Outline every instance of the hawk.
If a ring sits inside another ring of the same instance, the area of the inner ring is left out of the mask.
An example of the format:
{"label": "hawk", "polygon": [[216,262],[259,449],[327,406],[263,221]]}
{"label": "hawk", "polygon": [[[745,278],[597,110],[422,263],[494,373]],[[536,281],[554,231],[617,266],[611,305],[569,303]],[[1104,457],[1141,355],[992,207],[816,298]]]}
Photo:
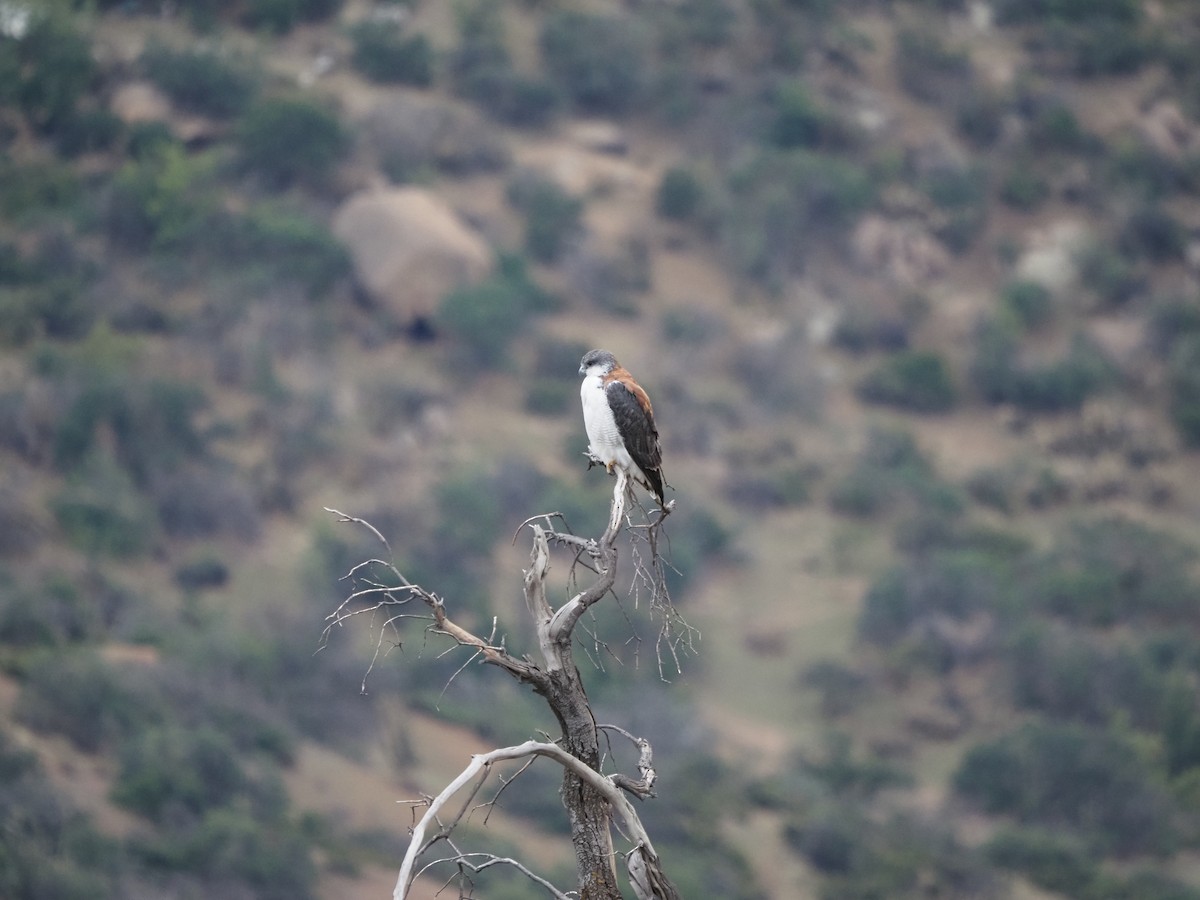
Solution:
{"label": "hawk", "polygon": [[646,392],[608,350],[597,349],[589,352],[582,359],[579,371],[584,377],[580,390],[585,428],[589,441],[589,453],[603,464],[610,473],[616,465],[654,494],[660,505],[664,505],[664,483],[661,465],[661,448],[650,401]]}

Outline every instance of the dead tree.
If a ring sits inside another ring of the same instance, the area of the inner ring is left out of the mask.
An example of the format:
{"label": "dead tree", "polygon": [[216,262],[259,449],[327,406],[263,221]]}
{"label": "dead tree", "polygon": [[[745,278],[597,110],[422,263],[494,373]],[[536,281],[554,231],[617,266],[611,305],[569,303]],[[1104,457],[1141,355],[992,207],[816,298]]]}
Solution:
{"label": "dead tree", "polygon": [[[637,900],[679,898],[629,798],[651,798],[656,778],[651,744],[615,726],[597,725],[573,657],[576,626],[588,610],[612,592],[617,574],[618,542],[633,495],[626,475],[618,470],[607,527],[599,539],[584,538],[553,527],[550,515],[526,522],[533,535],[530,564],[524,573],[524,597],[537,635],[538,658],[513,656],[492,634],[485,640],[452,620],[442,597],[408,581],[392,562],[376,559],[362,562],[348,574],[356,588],[328,618],[326,638],[331,629],[364,612],[383,616],[376,656],[384,646],[384,633],[408,619],[426,619],[426,628],[470,650],[473,658],[500,668],[546,700],[562,731],[557,741],[533,741],[476,755],[462,773],[436,796],[419,801],[423,811],[413,829],[394,893],[396,900],[406,897],[416,876],[439,862],[451,864],[460,878],[460,897],[471,874],[495,865],[513,865],[554,897],[568,896],[515,860],[461,851],[454,840],[454,828],[467,815],[494,766],[501,761],[546,758],[563,767],[561,798],[568,816],[578,878],[578,896],[586,900],[618,900],[617,857],[613,839],[614,815],[629,848],[622,853]],[[659,636],[660,671],[664,644],[674,659],[681,642],[690,642],[692,632],[659,593],[661,563],[656,544],[658,528],[671,506],[646,527],[652,567],[637,559],[638,578],[653,584],[651,604],[664,613]],[[552,544],[566,548],[594,574],[594,581],[555,610],[548,601],[546,586]],[[632,740],[639,752],[638,778],[619,773],[603,774],[600,731],[610,729]],[[342,521],[357,523],[369,529],[386,548],[388,542],[366,521],[331,510]],[[451,853],[429,863],[423,862],[428,852],[443,842]],[[391,585],[369,575],[378,566],[390,572]],[[466,799],[452,808],[451,799],[470,785]]]}

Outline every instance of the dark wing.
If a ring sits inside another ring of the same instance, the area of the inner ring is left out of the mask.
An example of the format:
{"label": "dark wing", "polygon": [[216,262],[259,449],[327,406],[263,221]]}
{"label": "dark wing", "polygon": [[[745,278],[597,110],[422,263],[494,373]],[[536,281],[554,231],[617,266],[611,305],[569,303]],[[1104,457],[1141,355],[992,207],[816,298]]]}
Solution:
{"label": "dark wing", "polygon": [[[662,502],[664,496],[661,469],[662,457],[658,433],[647,398],[645,405],[624,380],[611,380],[606,387],[606,395],[618,430],[632,459],[650,482],[649,487]],[[634,382],[633,386],[645,397],[644,393]]]}

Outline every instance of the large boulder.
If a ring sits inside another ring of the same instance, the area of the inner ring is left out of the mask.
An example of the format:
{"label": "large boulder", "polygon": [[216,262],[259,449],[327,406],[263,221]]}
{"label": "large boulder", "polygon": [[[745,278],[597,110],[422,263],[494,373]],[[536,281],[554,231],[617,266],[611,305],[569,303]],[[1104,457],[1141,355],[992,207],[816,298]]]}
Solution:
{"label": "large boulder", "polygon": [[461,220],[446,202],[424,189],[408,187],[363,191],[349,198],[334,215],[333,232],[349,248],[358,282],[373,300],[390,308],[402,319],[429,316],[445,293],[480,281],[488,274],[493,256],[487,244]]}

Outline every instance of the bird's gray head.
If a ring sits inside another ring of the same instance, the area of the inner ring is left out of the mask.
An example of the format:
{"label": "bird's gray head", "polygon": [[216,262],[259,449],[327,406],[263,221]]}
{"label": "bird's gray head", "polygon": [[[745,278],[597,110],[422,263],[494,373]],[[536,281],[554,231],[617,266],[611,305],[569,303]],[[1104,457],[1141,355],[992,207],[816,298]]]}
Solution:
{"label": "bird's gray head", "polygon": [[619,364],[611,352],[601,349],[594,349],[585,354],[581,361],[579,374],[584,375],[598,374],[605,375],[612,371]]}

